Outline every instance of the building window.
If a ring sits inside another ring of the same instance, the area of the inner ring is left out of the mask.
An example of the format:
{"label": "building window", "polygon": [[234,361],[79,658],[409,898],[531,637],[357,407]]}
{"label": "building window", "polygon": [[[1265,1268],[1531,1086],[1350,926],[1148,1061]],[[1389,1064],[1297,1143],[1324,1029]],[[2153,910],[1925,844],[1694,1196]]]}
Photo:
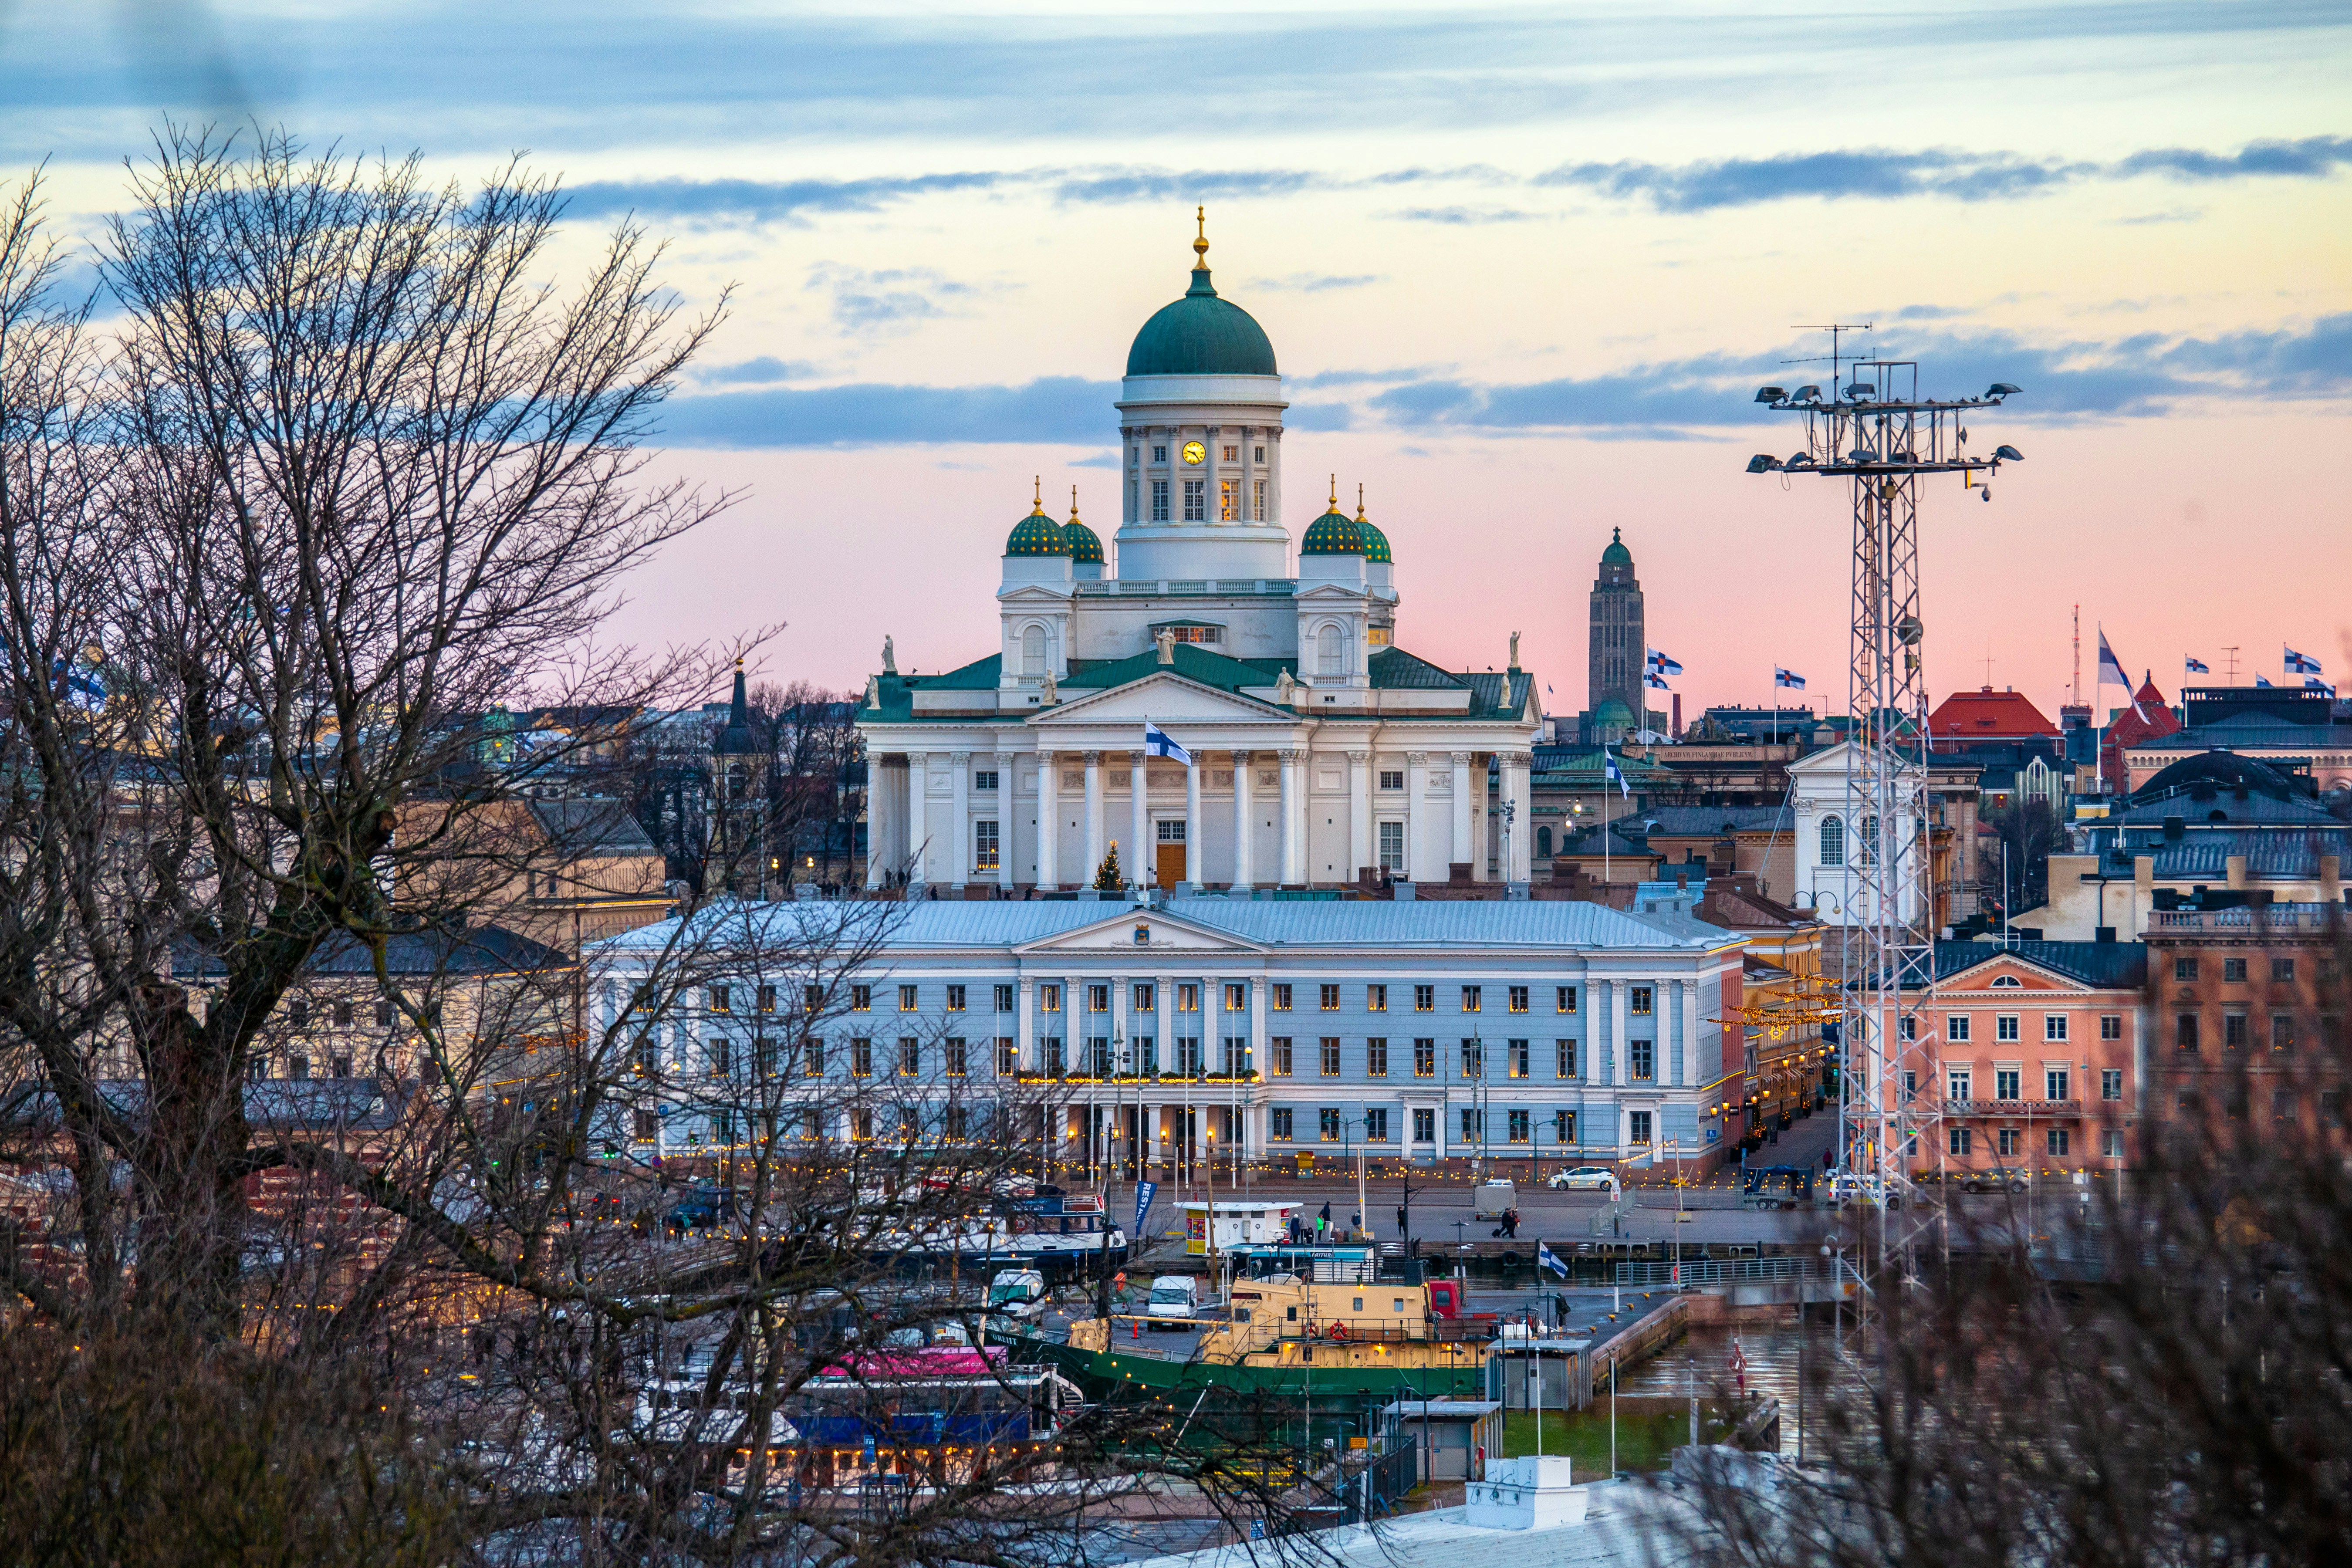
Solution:
{"label": "building window", "polygon": [[2231,1050],[2241,1049],[2247,1045],[2249,1033],[2248,1016],[2243,1013],[2229,1013],[2224,1015],[2224,1047]]}
{"label": "building window", "polygon": [[641,1109],[635,1111],[633,1116],[635,1139],[639,1142],[652,1142],[657,1139],[659,1131],[659,1117],[656,1110]]}
{"label": "building window", "polygon": [[2109,1041],[2121,1040],[2123,1034],[2121,1015],[2102,1015],[2100,1022],[2100,1039]]}
{"label": "building window", "polygon": [[1011,984],[998,984],[993,986],[994,1011],[1001,1014],[1016,1012],[1016,987]]}
{"label": "building window", "polygon": [[1516,1013],[1527,1013],[1529,1009],[1529,987],[1526,985],[1513,985],[1508,988],[1507,1002],[1508,1012]]}
{"label": "building window", "polygon": [[2021,1142],[2019,1131],[2013,1128],[2003,1128],[1999,1130],[1997,1136],[1997,1146],[1999,1154],[2005,1158],[2014,1157],[2019,1153]]}
{"label": "building window", "polygon": [[1369,1142],[1385,1142],[1390,1141],[1387,1108],[1368,1108],[1364,1113],[1364,1140]]}
{"label": "building window", "polygon": [[2046,1147],[2048,1154],[2054,1157],[2064,1157],[2070,1152],[2070,1130],[2060,1128],[2048,1129]]}
{"label": "building window", "polygon": [[1183,521],[1191,522],[1206,521],[1206,480],[1194,479],[1183,480]]}
{"label": "building window", "polygon": [[851,1073],[854,1078],[867,1078],[872,1076],[872,1045],[869,1037],[857,1037],[852,1038]]}
{"label": "building window", "polygon": [[1366,1072],[1369,1077],[1385,1078],[1388,1074],[1388,1047],[1385,1037],[1372,1037],[1366,1040]]}
{"label": "building window", "polygon": [[395,1009],[393,1003],[388,1000],[379,1000],[374,1005],[373,1019],[375,1026],[383,1027],[389,1027],[394,1024]]}
{"label": "building window", "polygon": [[903,984],[898,986],[898,1010],[902,1012],[917,1011],[919,1007],[919,987],[912,984]]}
{"label": "building window", "polygon": [[1507,1141],[1512,1143],[1527,1143],[1531,1142],[1531,1112],[1523,1109],[1512,1109],[1507,1111]]}
{"label": "building window", "polygon": [[708,988],[707,1000],[708,1011],[716,1014],[726,1014],[730,1012],[730,988],[726,985],[712,985]]}
{"label": "building window", "polygon": [[851,988],[851,1010],[857,1012],[870,1011],[872,1000],[872,987],[867,984],[853,984]]}
{"label": "building window", "polygon": [[1202,1043],[1199,1036],[1179,1036],[1175,1041],[1177,1052],[1176,1071],[1182,1077],[1197,1077],[1202,1071]]}
{"label": "building window", "polygon": [[1460,1011],[1466,1014],[1478,1013],[1481,1009],[1481,987],[1476,985],[1463,985],[1461,989]]}
{"label": "building window", "polygon": [[2068,1039],[2068,1015],[2045,1015],[2045,1042],[2063,1042]]}
{"label": "building window", "polygon": [[999,869],[999,829],[997,822],[991,820],[982,820],[974,822],[974,870],[993,871]]}
{"label": "building window", "polygon": [[2297,1119],[2299,1109],[2299,1097],[2294,1089],[2274,1089],[2273,1093],[2273,1113],[2274,1121],[2290,1121]]}
{"label": "building window", "polygon": [[330,1065],[332,1075],[340,1079],[350,1079],[352,1075],[352,1058],[346,1054],[331,1058]]}
{"label": "building window", "polygon": [[1576,1112],[1563,1110],[1553,1112],[1555,1141],[1563,1145],[1576,1142]]}
{"label": "building window", "polygon": [[1240,500],[1240,480],[1233,479],[1223,479],[1219,485],[1219,521],[1228,522],[1243,521],[1239,514]]}
{"label": "building window", "polygon": [[2273,958],[2271,967],[2272,979],[2275,982],[2292,982],[2295,977],[2295,960],[2291,956]]}
{"label": "building window", "polygon": [[1335,1077],[1340,1073],[1340,1038],[1336,1037],[1324,1037],[1319,1038],[1319,1060],[1321,1076]]}
{"label": "building window", "polygon": [[850,1135],[854,1142],[870,1142],[874,1136],[874,1123],[873,1113],[870,1109],[861,1107],[853,1109],[850,1117]]}
{"label": "building window", "polygon": [[1234,463],[1239,461],[1238,455],[1239,448],[1237,445],[1223,445],[1222,448],[1222,461],[1227,463]]}
{"label": "building window", "polygon": [[1483,1077],[1483,1044],[1475,1038],[1465,1038],[1460,1043],[1460,1076],[1466,1079],[1476,1079]]}
{"label": "building window", "polygon": [[1384,821],[1378,824],[1378,863],[1381,868],[1394,877],[1405,873],[1404,824],[1397,821]]}
{"label": "building window", "polygon": [[1383,791],[1402,791],[1405,786],[1405,776],[1402,770],[1380,770],[1378,773],[1378,788]]}
{"label": "building window", "polygon": [[1822,867],[1842,867],[1844,863],[1844,825],[1841,817],[1832,815],[1823,818],[1819,829],[1819,861]]}
{"label": "building window", "polygon": [[2224,958],[2222,982],[2229,984],[2243,983],[2247,976],[2246,959],[2241,958]]}
{"label": "building window", "polygon": [[2273,1050],[2285,1051],[2293,1049],[2295,1043],[2294,1020],[2292,1015],[2284,1013],[2274,1013],[2272,1016],[2271,1044]]}
{"label": "building window", "polygon": [[822,1037],[812,1036],[806,1040],[805,1056],[805,1075],[812,1078],[823,1077],[824,1069],[825,1044]]}
{"label": "building window", "polygon": [[2124,1071],[2119,1068],[2107,1068],[2101,1071],[2101,1100],[2108,1101],[2119,1101],[2123,1099]]}
{"label": "building window", "polygon": [[1287,1107],[1275,1107],[1269,1110],[1269,1136],[1273,1141],[1286,1142],[1292,1141],[1294,1125],[1292,1109]]}
{"label": "building window", "polygon": [[999,787],[999,773],[994,770],[977,770],[974,774],[973,788],[977,791],[996,791]]}
{"label": "building window", "polygon": [[1176,1010],[1180,1013],[1198,1014],[1201,1009],[1200,985],[1196,983],[1180,983],[1177,988]]}
{"label": "building window", "polygon": [[[1267,482],[1263,478],[1253,481],[1253,498],[1251,521],[1262,522],[1265,520]],[[1259,448],[1261,455],[1264,448]]]}
{"label": "building window", "polygon": [[1971,1037],[1971,1024],[1969,1015],[1952,1015],[1947,1016],[1946,1032],[1947,1039],[1953,1042],[1968,1042]]}
{"label": "building window", "polygon": [[1654,1011],[1654,987],[1637,985],[1629,988],[1629,1011],[1633,1016],[1650,1016]]}
{"label": "building window", "polygon": [[1413,1141],[1418,1143],[1433,1143],[1435,1140],[1435,1110],[1431,1108],[1418,1108],[1413,1110]]}
{"label": "building window", "polygon": [[1654,1042],[1643,1038],[1628,1042],[1629,1076],[1633,1081],[1652,1081],[1654,1078]]}
{"label": "building window", "polygon": [[1414,989],[1414,1007],[1416,1012],[1427,1013],[1434,1011],[1434,984],[1415,984]]}
{"label": "building window", "polygon": [[1247,1011],[1247,987],[1245,983],[1227,983],[1223,989],[1223,1010],[1231,1015]]}
{"label": "building window", "polygon": [[[1169,481],[1165,479],[1150,480],[1151,500],[1150,521],[1157,522],[1170,521]],[[1155,447],[1156,461],[1164,461],[1165,447]]]}
{"label": "building window", "polygon": [[1385,1012],[1387,1008],[1387,986],[1383,984],[1371,984],[1367,986],[1366,1009],[1370,1012]]}
{"label": "building window", "polygon": [[2198,1015],[2191,1013],[2182,1013],[2176,1016],[2176,1047],[2182,1051],[2194,1052],[2200,1048]]}
{"label": "building window", "polygon": [[2198,958],[2192,955],[2176,956],[2174,963],[2174,977],[2177,982],[2195,982],[2198,978]]}
{"label": "building window", "polygon": [[348,1001],[340,1001],[332,1004],[332,1021],[335,1026],[341,1027],[351,1027],[354,1021],[354,1005]]}
{"label": "building window", "polygon": [[1287,983],[1276,983],[1270,985],[1273,1010],[1286,1011],[1292,1009],[1292,985]]}
{"label": "building window", "polygon": [[1044,1069],[1049,1076],[1059,1078],[1065,1075],[1066,1068],[1066,1042],[1063,1037],[1048,1037],[1041,1042]]}
{"label": "building window", "polygon": [[651,1038],[641,1036],[635,1048],[634,1069],[636,1076],[645,1077],[656,1075],[659,1069],[658,1048]]}
{"label": "building window", "polygon": [[1963,1126],[1955,1126],[1948,1129],[1948,1147],[1950,1154],[1957,1157],[1966,1157],[1970,1153],[1971,1130]]}
{"label": "building window", "polygon": [[1898,1037],[1905,1042],[1915,1042],[1918,1038],[1917,1017],[1916,1014],[1904,1014],[1898,1019]]}
{"label": "building window", "polygon": [[1001,1076],[1009,1077],[1016,1075],[1019,1069],[1018,1045],[1016,1037],[998,1037],[995,1041],[996,1072]]}
{"label": "building window", "polygon": [[1628,1113],[1628,1142],[1637,1146],[1647,1146],[1653,1142],[1653,1113],[1646,1110],[1634,1110]]}
{"label": "building window", "polygon": [[1460,1111],[1460,1139],[1465,1144],[1478,1145],[1483,1140],[1483,1118],[1476,1109],[1465,1109]]}
{"label": "building window", "polygon": [[2102,1136],[2102,1156],[2110,1159],[2121,1159],[2124,1153],[2124,1136],[2122,1131],[2116,1129],[2104,1130]]}
{"label": "building window", "polygon": [[1045,984],[1037,987],[1040,1011],[1046,1013],[1059,1013],[1062,1009],[1062,987],[1057,984]]}
{"label": "building window", "polygon": [[1556,988],[1556,1011],[1560,1014],[1574,1015],[1578,1010],[1578,988],[1572,985],[1562,985]]}
{"label": "building window", "polygon": [[1578,1042],[1572,1039],[1558,1039],[1556,1043],[1556,1077],[1562,1079],[1573,1079],[1579,1076]]}
{"label": "building window", "polygon": [[946,987],[946,1009],[951,1012],[966,1011],[967,987],[961,984],[950,984]]}
{"label": "building window", "polygon": [[1507,1077],[1525,1079],[1531,1076],[1530,1060],[1530,1042],[1524,1039],[1507,1040]]}
{"label": "building window", "polygon": [[[967,1075],[968,1058],[966,1041],[961,1037],[949,1037],[943,1043],[943,1070],[948,1077],[961,1078]],[[910,1040],[902,1042],[902,1049],[911,1052],[916,1043]]]}
{"label": "building window", "polygon": [[1340,986],[1336,984],[1324,984],[1318,986],[1320,1011],[1338,1011],[1340,1006]]}
{"label": "building window", "polygon": [[2071,1098],[2071,1075],[2069,1070],[2062,1068],[2045,1068],[2045,1099],[2052,1101],[2065,1101]]}
{"label": "building window", "polygon": [[1321,1142],[1340,1142],[1343,1136],[1341,1111],[1336,1108],[1321,1108],[1318,1114],[1318,1135]]}
{"label": "building window", "polygon": [[2019,1100],[2021,1097],[2021,1070],[2015,1068],[1997,1068],[1995,1073],[1996,1082],[1996,1100],[2007,1101]]}
{"label": "building window", "polygon": [[1107,983],[1096,983],[1086,985],[1087,1010],[1097,1014],[1108,1013],[1110,1009],[1110,985]]}
{"label": "building window", "polygon": [[1269,1039],[1271,1060],[1270,1068],[1273,1076],[1292,1077],[1293,1060],[1293,1042],[1290,1037],[1274,1037]]}
{"label": "building window", "polygon": [[730,1071],[730,1040],[723,1037],[711,1038],[708,1043],[707,1057],[709,1074],[714,1077],[726,1077]]}
{"label": "building window", "polygon": [[1221,1040],[1222,1055],[1220,1072],[1229,1077],[1236,1076],[1244,1070],[1249,1060],[1249,1047],[1246,1037],[1227,1036]]}
{"label": "building window", "polygon": [[1421,1079],[1433,1079],[1435,1075],[1434,1062],[1435,1050],[1433,1038],[1421,1037],[1413,1041],[1414,1077]]}
{"label": "building window", "polygon": [[2021,1021],[2019,1016],[2014,1015],[2000,1015],[1996,1016],[1996,1042],[2013,1042],[2021,1039]]}
{"label": "building window", "polygon": [[310,1076],[310,1058],[303,1055],[289,1055],[287,1059],[287,1078],[293,1079],[307,1079]]}

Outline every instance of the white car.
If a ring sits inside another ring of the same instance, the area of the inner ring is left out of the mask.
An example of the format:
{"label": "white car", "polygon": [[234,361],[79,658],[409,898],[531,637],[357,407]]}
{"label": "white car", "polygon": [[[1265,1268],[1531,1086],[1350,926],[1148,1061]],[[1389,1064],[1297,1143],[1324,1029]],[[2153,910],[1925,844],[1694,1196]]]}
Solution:
{"label": "white car", "polygon": [[1884,1191],[1884,1206],[1891,1211],[1902,1209],[1901,1191],[1885,1191],[1878,1178],[1862,1173],[1839,1171],[1832,1173],[1825,1182],[1825,1200],[1834,1207],[1843,1208],[1852,1203],[1872,1207],[1879,1204]]}
{"label": "white car", "polygon": [[1619,1177],[1611,1168],[1603,1166],[1581,1166],[1558,1172],[1548,1179],[1548,1185],[1555,1190],[1594,1190],[1614,1192],[1620,1185]]}

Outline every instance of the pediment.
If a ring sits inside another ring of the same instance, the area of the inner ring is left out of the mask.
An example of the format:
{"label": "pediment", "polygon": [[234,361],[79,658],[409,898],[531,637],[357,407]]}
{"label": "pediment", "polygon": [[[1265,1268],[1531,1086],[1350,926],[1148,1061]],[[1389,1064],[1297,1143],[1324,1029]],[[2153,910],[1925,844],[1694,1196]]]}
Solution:
{"label": "pediment", "polygon": [[1023,945],[1017,951],[1024,954],[1045,955],[1058,952],[1083,953],[1228,953],[1237,957],[1265,952],[1265,946],[1150,907],[1118,906],[1101,921]]}
{"label": "pediment", "polygon": [[[2044,969],[2011,955],[1995,955],[1977,965],[1938,982],[1938,989],[1991,993],[1996,997],[2027,993],[2086,992],[2093,988],[2078,979]],[[2014,985],[1998,984],[2003,979],[2015,980]]]}
{"label": "pediment", "polygon": [[1130,721],[1139,729],[1143,722],[1241,721],[1254,722],[1295,721],[1295,715],[1273,704],[1201,684],[1168,669],[1121,686],[1071,698],[1028,719],[1031,724],[1049,728],[1063,723],[1096,725]]}

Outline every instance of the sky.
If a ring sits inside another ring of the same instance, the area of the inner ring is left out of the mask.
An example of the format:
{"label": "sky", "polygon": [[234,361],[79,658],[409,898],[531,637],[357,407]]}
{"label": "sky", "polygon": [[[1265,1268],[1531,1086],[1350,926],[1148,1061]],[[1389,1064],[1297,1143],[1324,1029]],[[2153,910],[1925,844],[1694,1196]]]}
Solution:
{"label": "sky", "polygon": [[1194,205],[1206,205],[1216,287],[1267,328],[1288,384],[1286,521],[1296,536],[1323,504],[1322,474],[1364,494],[1396,551],[1401,645],[1456,669],[1501,665],[1513,627],[1556,712],[1584,706],[1585,597],[1612,529],[1623,529],[1685,709],[1768,700],[1774,664],[1806,673],[1817,704],[1843,702],[1849,537],[1837,480],[1745,474],[1750,452],[1793,449],[1797,432],[1750,401],[1757,384],[1827,377],[1786,363],[1827,352],[1814,322],[1866,322],[1875,353],[1920,362],[1926,389],[1962,396],[2003,379],[2025,389],[1971,432],[2021,449],[1986,502],[1938,480],[1922,510],[1929,685],[2016,687],[2051,712],[2067,697],[2077,606],[2090,682],[2102,627],[2125,666],[2175,691],[2188,657],[2280,680],[2285,646],[2352,676],[2352,7],[2307,1],[1936,5],[1739,4],[1022,5],[661,4],[0,3],[0,181],[45,163],[58,221],[91,235],[163,120],[281,124],[316,145],[420,153],[438,175],[477,181],[519,153],[573,193],[553,263],[560,279],[631,217],[667,240],[663,279],[692,307],[733,295],[709,353],[667,407],[654,472],[741,491],[736,506],[629,580],[614,635],[649,644],[704,642],[782,625],[753,658],[762,677],[858,686],[891,634],[901,668],[949,668],[993,650],[998,552],[1041,482],[1109,532],[1115,518],[1116,382],[1135,329],[1186,285]]}

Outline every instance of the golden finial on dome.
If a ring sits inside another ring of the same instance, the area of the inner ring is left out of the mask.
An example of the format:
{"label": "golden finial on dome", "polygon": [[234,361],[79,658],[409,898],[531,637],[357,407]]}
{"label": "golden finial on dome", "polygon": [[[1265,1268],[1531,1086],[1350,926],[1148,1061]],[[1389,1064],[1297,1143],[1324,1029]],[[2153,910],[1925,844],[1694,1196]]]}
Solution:
{"label": "golden finial on dome", "polygon": [[1330,487],[1328,500],[1327,503],[1328,510],[1337,511],[1336,472],[1330,476]]}
{"label": "golden finial on dome", "polygon": [[1074,523],[1079,521],[1079,509],[1077,496],[1077,488],[1074,483],[1072,487],[1072,504],[1071,520]]}
{"label": "golden finial on dome", "polygon": [[1359,488],[1359,509],[1356,518],[1356,521],[1362,522],[1367,521],[1365,512],[1364,495],[1364,485],[1360,481]]}
{"label": "golden finial on dome", "polygon": [[1033,476],[1033,515],[1044,516],[1042,509],[1042,476]]}
{"label": "golden finial on dome", "polygon": [[1206,269],[1205,257],[1210,245],[1205,237],[1205,206],[1196,207],[1196,222],[1200,227],[1192,247],[1196,257],[1195,270]]}

